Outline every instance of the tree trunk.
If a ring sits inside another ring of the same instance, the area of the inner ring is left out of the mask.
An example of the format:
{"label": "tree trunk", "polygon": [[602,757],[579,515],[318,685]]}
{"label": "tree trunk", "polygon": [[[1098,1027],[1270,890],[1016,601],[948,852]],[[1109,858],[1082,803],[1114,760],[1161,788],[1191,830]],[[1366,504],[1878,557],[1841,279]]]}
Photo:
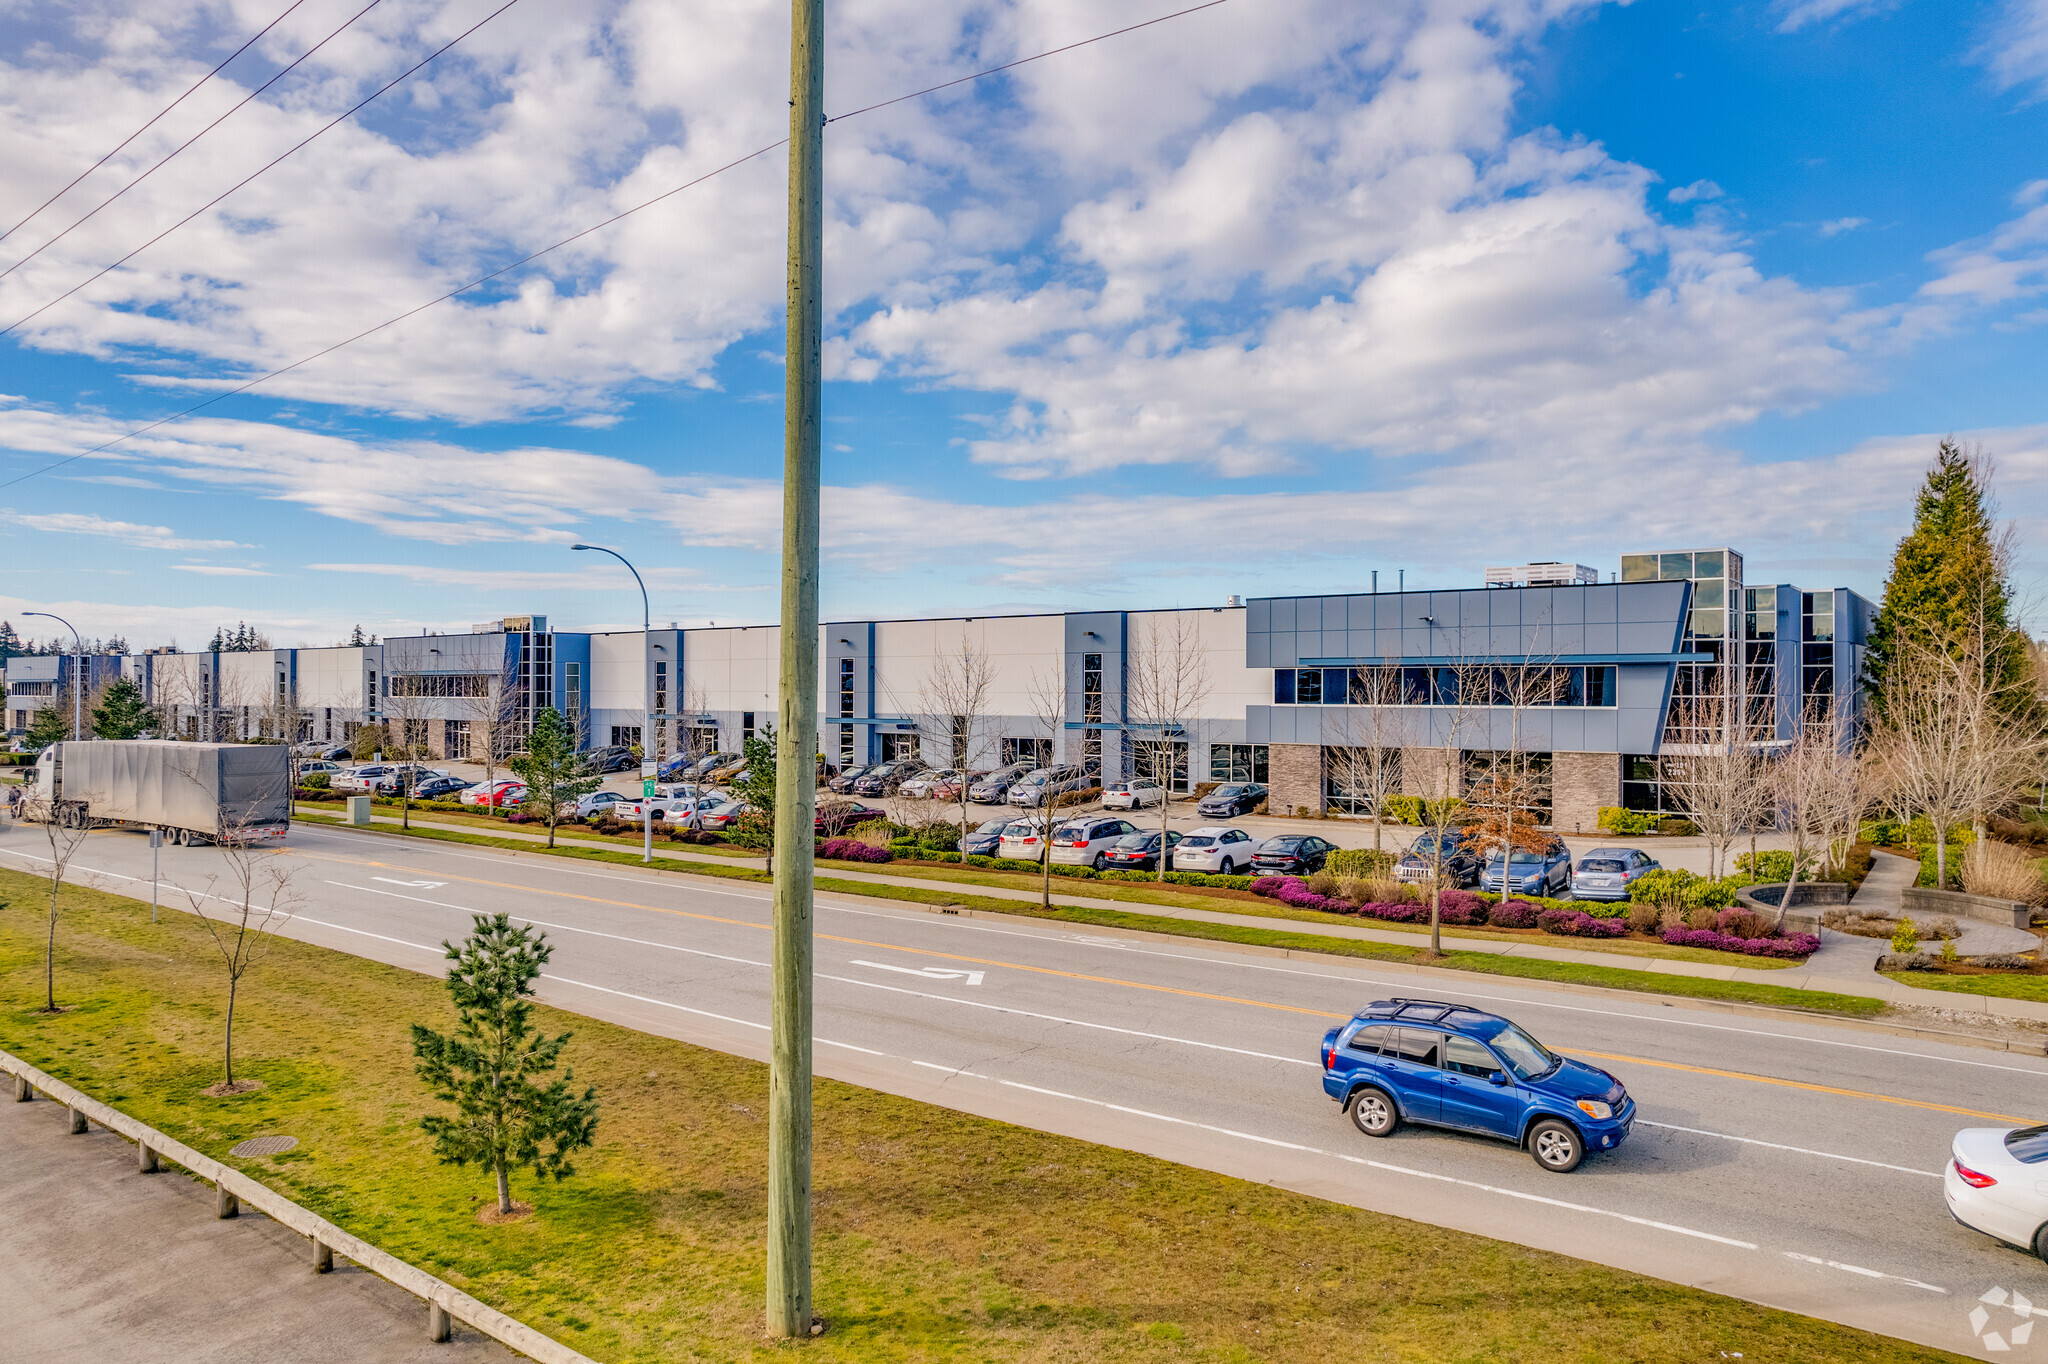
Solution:
{"label": "tree trunk", "polygon": [[1053,829],[1054,798],[1049,789],[1044,799],[1045,817],[1041,837],[1042,894],[1042,908],[1050,912],[1050,857]]}
{"label": "tree trunk", "polygon": [[[1164,885],[1169,854],[1168,834],[1170,830],[1169,808],[1170,800],[1170,792],[1163,786],[1160,810],[1161,824],[1160,828],[1161,838],[1156,867],[1157,873],[1156,882]],[[1171,758],[1169,757],[1169,770],[1171,766]]]}
{"label": "tree trunk", "polygon": [[232,1087],[234,1083],[232,1067],[232,1034],[238,982],[238,976],[231,972],[229,996],[224,1029],[224,1068],[226,1085]]}
{"label": "tree trunk", "polygon": [[[1432,955],[1441,955],[1440,918],[1441,890],[1441,852],[1438,853],[1439,875],[1432,879],[1431,892],[1431,915],[1430,919],[1431,951]],[[1505,873],[1503,899],[1505,900]]]}
{"label": "tree trunk", "polygon": [[46,1012],[54,1013],[54,940],[58,914],[58,890],[57,883],[53,881],[46,948]]}
{"label": "tree trunk", "polygon": [[508,1215],[513,1211],[509,1191],[508,1170],[501,1159],[496,1166],[496,1181],[498,1201],[498,1210],[501,1215]]}
{"label": "tree trunk", "polygon": [[1949,887],[1946,867],[1946,848],[1945,829],[1937,824],[1933,833],[1936,855],[1936,888],[1945,890]]}

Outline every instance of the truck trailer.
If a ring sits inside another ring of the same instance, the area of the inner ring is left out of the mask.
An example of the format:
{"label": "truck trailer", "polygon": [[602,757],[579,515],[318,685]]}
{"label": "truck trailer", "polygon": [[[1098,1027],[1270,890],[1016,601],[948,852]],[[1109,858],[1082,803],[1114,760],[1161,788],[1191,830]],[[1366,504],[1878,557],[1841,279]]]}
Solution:
{"label": "truck trailer", "polygon": [[48,746],[39,757],[34,772],[33,809],[67,827],[133,826],[162,830],[167,840],[180,845],[227,841],[282,840],[289,828],[292,792],[288,750],[282,745],[222,744],[151,740],[69,741]]}

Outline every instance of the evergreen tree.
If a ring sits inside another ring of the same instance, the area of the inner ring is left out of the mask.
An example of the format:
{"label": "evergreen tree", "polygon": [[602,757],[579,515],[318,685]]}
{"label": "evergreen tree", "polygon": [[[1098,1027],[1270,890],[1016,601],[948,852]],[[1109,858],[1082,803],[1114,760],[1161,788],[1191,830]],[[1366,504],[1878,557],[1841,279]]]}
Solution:
{"label": "evergreen tree", "polygon": [[446,982],[459,1018],[454,1036],[444,1036],[416,1023],[411,1029],[418,1076],[432,1088],[435,1097],[456,1106],[456,1118],[434,1115],[420,1119],[442,1163],[484,1165],[494,1173],[500,1214],[512,1212],[508,1175],[513,1166],[529,1166],[537,1177],[565,1178],[575,1173],[567,1158],[571,1151],[592,1146],[599,1113],[593,1088],[578,1097],[569,1090],[574,1073],[568,1069],[544,1087],[536,1078],[554,1070],[571,1033],[551,1038],[535,1034],[532,1024],[532,983],[552,953],[545,937],[499,913],[489,919],[475,915],[473,932],[460,948],[443,941],[451,966]]}
{"label": "evergreen tree", "polygon": [[39,749],[71,737],[70,711],[62,705],[52,705],[38,710],[33,714],[26,736],[26,742],[31,749]]}
{"label": "evergreen tree", "polygon": [[361,627],[359,624],[353,627],[348,643],[350,647],[363,647],[367,642]]}
{"label": "evergreen tree", "polygon": [[528,737],[525,753],[509,761],[508,767],[529,787],[527,809],[538,813],[548,826],[548,846],[554,847],[561,806],[597,789],[603,780],[576,750],[575,736],[559,711],[549,706],[538,714]]}
{"label": "evergreen tree", "polygon": [[91,725],[96,738],[112,740],[134,739],[145,730],[153,729],[158,722],[155,712],[145,704],[143,694],[138,684],[128,678],[116,678],[105,687],[100,700],[90,712]]}
{"label": "evergreen tree", "polygon": [[1866,682],[1875,701],[1907,641],[1938,644],[1955,655],[1982,630],[1986,638],[1988,664],[2000,682],[2015,682],[2025,667],[2024,641],[2012,625],[2005,550],[1993,522],[1986,479],[1987,466],[1949,438],[1942,440],[1917,498],[1912,529],[1898,544],[1866,655]]}
{"label": "evergreen tree", "polygon": [[208,646],[208,652],[219,653],[227,651],[229,647],[224,630],[217,627],[214,635]]}
{"label": "evergreen tree", "polygon": [[4,665],[8,659],[26,653],[26,648],[9,621],[0,620],[0,665]]}

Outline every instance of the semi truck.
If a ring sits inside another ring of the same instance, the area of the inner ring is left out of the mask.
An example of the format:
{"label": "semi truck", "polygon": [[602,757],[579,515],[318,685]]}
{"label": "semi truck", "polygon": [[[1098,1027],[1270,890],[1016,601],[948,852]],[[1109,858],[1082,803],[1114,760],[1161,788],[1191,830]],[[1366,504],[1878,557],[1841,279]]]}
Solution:
{"label": "semi truck", "polygon": [[168,842],[188,846],[207,842],[283,840],[289,828],[292,789],[288,750],[283,745],[202,743],[152,740],[68,741],[49,745],[37,759],[31,790],[31,808],[39,816],[73,828],[129,826],[161,830]]}

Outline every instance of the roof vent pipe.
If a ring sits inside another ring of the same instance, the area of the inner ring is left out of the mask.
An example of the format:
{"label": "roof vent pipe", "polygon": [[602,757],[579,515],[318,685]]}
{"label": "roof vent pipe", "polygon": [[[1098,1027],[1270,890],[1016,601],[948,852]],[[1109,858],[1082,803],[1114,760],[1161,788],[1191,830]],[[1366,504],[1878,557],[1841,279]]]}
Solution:
{"label": "roof vent pipe", "polygon": [[1242,597],[1238,594],[1231,594],[1227,599],[1226,606],[1232,608],[1237,608],[1243,606]]}

